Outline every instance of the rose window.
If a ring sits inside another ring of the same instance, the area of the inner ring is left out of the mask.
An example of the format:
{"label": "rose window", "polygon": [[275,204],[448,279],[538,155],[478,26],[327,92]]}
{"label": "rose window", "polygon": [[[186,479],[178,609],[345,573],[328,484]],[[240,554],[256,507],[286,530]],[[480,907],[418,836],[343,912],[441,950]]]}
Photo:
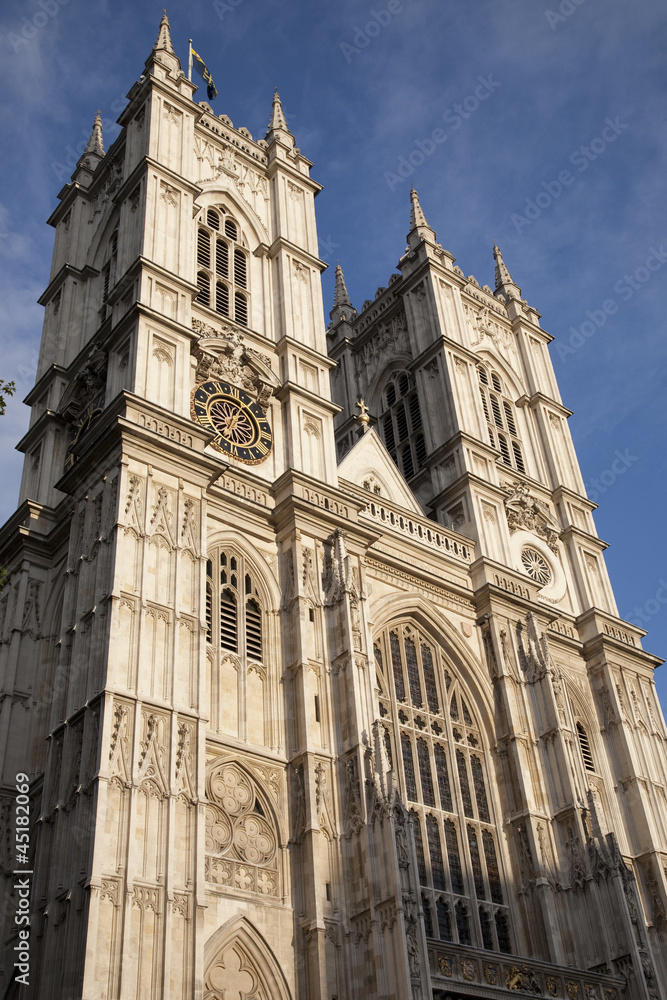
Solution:
{"label": "rose window", "polygon": [[537,583],[543,587],[549,584],[552,580],[552,572],[550,567],[543,555],[534,549],[530,548],[526,548],[522,551],[521,558],[522,564],[527,574]]}

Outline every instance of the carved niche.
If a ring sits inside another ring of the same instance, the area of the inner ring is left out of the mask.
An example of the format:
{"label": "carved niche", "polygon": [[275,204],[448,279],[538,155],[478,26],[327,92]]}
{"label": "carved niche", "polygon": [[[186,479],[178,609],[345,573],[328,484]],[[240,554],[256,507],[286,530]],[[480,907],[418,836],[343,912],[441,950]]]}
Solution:
{"label": "carved niche", "polygon": [[94,346],[90,352],[85,363],[73,378],[64,394],[58,411],[69,425],[70,429],[69,441],[65,459],[65,470],[69,469],[74,463],[77,457],[77,446],[81,437],[101,413],[105,405],[108,362],[108,354]]}
{"label": "carved niche", "polygon": [[518,481],[509,486],[504,487],[505,496],[504,502],[508,525],[511,533],[520,530],[525,530],[533,533],[545,541],[552,551],[557,552],[560,532],[560,525],[550,511],[547,505],[535,497],[526,485]]}

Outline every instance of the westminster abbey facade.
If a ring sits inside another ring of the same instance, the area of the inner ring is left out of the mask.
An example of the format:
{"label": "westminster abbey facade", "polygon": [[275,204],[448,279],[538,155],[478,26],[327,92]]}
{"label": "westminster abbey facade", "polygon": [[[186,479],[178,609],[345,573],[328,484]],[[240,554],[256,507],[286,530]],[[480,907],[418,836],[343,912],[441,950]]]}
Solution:
{"label": "westminster abbey facade", "polygon": [[[495,246],[495,289],[465,274],[439,242],[412,190],[407,245],[390,280],[356,311],[339,266],[329,329],[324,326],[314,200],[319,188],[274,96],[268,132],[260,140],[199,101],[173,50],[166,14],[142,76],[130,90],[119,137],[106,152],[99,120],[50,221],[56,232],[37,379],[26,401],[32,408],[19,507],[0,532],[0,563],[9,573],[0,597],[0,732],[3,899],[0,998],[58,1000],[411,1000],[523,996],[577,1000],[667,1000],[667,736],[652,677],[659,660],[642,649],[643,631],[619,619],[548,350],[550,340]],[[25,772],[29,783],[29,935],[17,927],[16,775]],[[17,981],[17,954],[29,951],[29,986]]]}

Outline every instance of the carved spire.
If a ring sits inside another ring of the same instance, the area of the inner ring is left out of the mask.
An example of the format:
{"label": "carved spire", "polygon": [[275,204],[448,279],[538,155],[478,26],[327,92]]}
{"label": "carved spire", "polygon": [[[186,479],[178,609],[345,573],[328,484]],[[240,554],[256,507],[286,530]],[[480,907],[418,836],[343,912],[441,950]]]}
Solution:
{"label": "carved spire", "polygon": [[500,292],[510,298],[521,298],[521,290],[516,284],[503,260],[500,249],[494,241],[493,253],[495,260],[495,290],[496,294]]}
{"label": "carved spire", "polygon": [[339,306],[351,306],[351,304],[345,282],[343,271],[339,263],[338,262],[335,272],[335,282],[334,307]]}
{"label": "carved spire", "polygon": [[84,154],[94,154],[101,157],[105,156],[105,152],[103,144],[103,136],[101,114],[99,110],[96,115],[94,121],[90,137],[87,145]]}
{"label": "carved spire", "polygon": [[413,185],[410,192],[411,206],[410,227],[411,231],[416,228],[421,227],[428,227],[428,223],[420,204],[418,193]]}
{"label": "carved spire", "polygon": [[410,231],[407,238],[409,246],[414,249],[422,240],[427,239],[435,242],[436,235],[435,232],[429,225],[420,204],[418,193],[413,186],[410,192],[411,205],[410,222]]}
{"label": "carved spire", "polygon": [[335,324],[341,319],[346,320],[354,319],[357,315],[357,310],[352,306],[347,289],[342,268],[338,262],[336,267],[335,276],[335,281],[334,304],[330,315]]}
{"label": "carved spire", "polygon": [[169,21],[167,15],[166,10],[163,10],[163,15],[160,24],[159,33],[155,44],[153,48],[154,52],[158,50],[165,50],[170,54],[175,55],[171,38]]}
{"label": "carved spire", "polygon": [[268,127],[267,134],[279,130],[289,131],[283,111],[281,100],[276,86],[273,98],[273,102],[272,111]]}

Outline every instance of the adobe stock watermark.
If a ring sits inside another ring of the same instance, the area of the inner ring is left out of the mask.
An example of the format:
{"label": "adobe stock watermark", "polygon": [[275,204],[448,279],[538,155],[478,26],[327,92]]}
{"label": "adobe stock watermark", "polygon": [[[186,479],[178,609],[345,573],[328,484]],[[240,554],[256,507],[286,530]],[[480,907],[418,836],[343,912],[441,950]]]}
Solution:
{"label": "adobe stock watermark", "polygon": [[[81,129],[81,139],[75,147],[69,145],[65,147],[65,162],[51,161],[51,167],[59,182],[69,181],[79,159],[87,146],[91,132],[90,127]],[[120,130],[114,118],[102,118],[102,126],[105,148],[109,146]],[[127,98],[120,95],[110,106],[110,111],[117,117],[128,103]]]}
{"label": "adobe stock watermark", "polygon": [[[618,312],[619,302],[615,299],[609,298],[602,302],[600,308],[585,311],[587,318],[577,327],[571,325],[569,329],[570,335],[566,343],[555,341],[555,348],[560,360],[565,364],[570,355],[574,355],[606,322],[608,318]],[[667,261],[667,249],[662,242],[658,247],[650,247],[645,262],[631,273],[627,273],[614,283],[613,289],[624,303],[629,301],[637,291],[650,280],[652,274],[661,269]]]}
{"label": "adobe stock watermark", "polygon": [[557,11],[551,9],[545,10],[545,17],[552,30],[556,30],[558,25],[567,21],[585,1],[586,0],[562,0]]}
{"label": "adobe stock watermark", "polygon": [[71,0],[38,0],[37,8],[30,18],[24,16],[19,29],[18,25],[16,31],[9,32],[7,39],[16,54],[22,46],[27,44],[35,38],[38,34],[59,12],[61,7],[67,4]]}
{"label": "adobe stock watermark", "polygon": [[478,83],[473,92],[465,97],[462,102],[453,104],[441,116],[448,126],[449,130],[438,127],[434,128],[426,138],[414,140],[413,149],[405,156],[400,156],[397,162],[396,171],[384,171],[384,177],[391,191],[402,182],[413,175],[415,170],[442,145],[448,140],[450,132],[456,132],[463,124],[502,84],[489,75],[488,77],[478,76]]}
{"label": "adobe stock watermark", "polygon": [[217,14],[221,21],[225,18],[226,14],[231,13],[242,4],[245,0],[213,0],[213,6]]}
{"label": "adobe stock watermark", "polygon": [[616,450],[614,459],[609,468],[598,474],[597,478],[591,480],[590,485],[586,483],[586,491],[588,499],[597,504],[598,498],[614,485],[620,476],[624,475],[631,466],[639,460],[639,456],[632,455],[627,447],[624,452]]}
{"label": "adobe stock watermark", "polygon": [[658,582],[658,586],[653,597],[645,601],[643,605],[635,607],[632,612],[632,617],[628,618],[629,622],[639,627],[644,628],[649,624],[650,620],[660,613],[667,603],[667,583],[663,577]]}
{"label": "adobe stock watermark", "polygon": [[[573,184],[575,176],[571,171],[564,169],[552,180],[542,182],[541,186],[544,190],[538,192],[532,199],[527,198],[523,214],[511,212],[510,219],[518,233],[531,224],[560,197],[565,189]],[[595,137],[586,145],[581,145],[570,154],[569,161],[581,173],[585,172],[591,164],[601,156],[607,149],[629,126],[617,117],[606,118],[600,135]]]}
{"label": "adobe stock watermark", "polygon": [[[339,42],[339,46],[347,63],[351,64],[353,56],[361,54],[380,33],[385,28],[391,23],[392,19],[403,12],[404,6],[402,0],[389,0],[386,7],[379,10],[370,10],[369,19],[362,28],[355,26],[352,43],[344,41]],[[407,0],[408,5],[414,0]]]}

